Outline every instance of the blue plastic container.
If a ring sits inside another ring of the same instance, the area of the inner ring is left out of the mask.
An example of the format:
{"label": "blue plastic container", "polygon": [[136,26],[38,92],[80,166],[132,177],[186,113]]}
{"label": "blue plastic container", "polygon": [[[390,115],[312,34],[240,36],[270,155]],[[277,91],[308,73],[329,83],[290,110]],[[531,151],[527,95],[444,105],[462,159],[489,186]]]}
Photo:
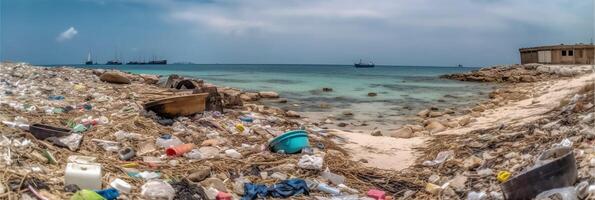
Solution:
{"label": "blue plastic container", "polygon": [[283,152],[289,154],[299,153],[302,149],[309,146],[309,142],[307,133],[303,130],[293,130],[295,131],[290,131],[283,134],[273,139],[269,144],[269,148],[274,152]]}

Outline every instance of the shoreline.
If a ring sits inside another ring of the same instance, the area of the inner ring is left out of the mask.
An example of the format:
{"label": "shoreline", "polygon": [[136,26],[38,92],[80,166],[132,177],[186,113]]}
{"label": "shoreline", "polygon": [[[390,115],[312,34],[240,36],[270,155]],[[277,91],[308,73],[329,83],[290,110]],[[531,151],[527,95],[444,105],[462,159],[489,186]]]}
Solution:
{"label": "shoreline", "polygon": [[[486,138],[478,137],[477,133],[486,132],[499,137],[504,133],[494,132],[495,129],[504,132],[517,132],[530,123],[542,127],[556,120],[542,121],[546,118],[555,118],[560,116],[555,113],[562,101],[571,101],[564,106],[572,105],[574,110],[578,102],[591,98],[588,93],[573,102],[568,99],[577,92],[581,92],[583,86],[594,80],[593,74],[586,74],[590,67],[579,66],[575,73],[558,69],[566,66],[552,67],[546,70],[537,66],[526,65],[511,67],[504,71],[486,72],[487,68],[456,77],[475,77],[471,80],[502,81],[502,75],[520,68],[528,73],[539,72],[538,78],[507,78],[502,85],[490,93],[490,99],[481,102],[461,115],[452,115],[451,111],[438,108],[429,108],[418,113],[416,123],[406,125],[393,133],[393,137],[381,136],[373,136],[369,133],[350,133],[330,128],[324,131],[319,130],[317,124],[282,110],[249,102],[240,107],[226,110],[225,118],[232,118],[246,114],[256,113],[256,118],[263,119],[274,116],[281,122],[283,128],[306,126],[310,131],[314,141],[330,145],[330,149],[326,149],[325,164],[338,173],[362,178],[360,173],[366,172],[365,168],[358,168],[360,172],[346,171],[334,163],[327,161],[326,157],[333,159],[342,154],[332,151],[344,151],[349,153],[338,157],[350,157],[353,161],[344,161],[355,165],[390,169],[399,176],[383,177],[391,181],[407,181],[406,187],[395,190],[386,186],[372,185],[386,190],[396,197],[401,197],[409,190],[413,191],[416,199],[459,196],[475,189],[469,187],[465,174],[478,168],[486,169],[484,160],[491,160],[497,163],[500,168],[492,170],[506,169],[516,173],[530,164],[530,160],[520,155],[510,155],[510,159],[519,161],[515,163],[503,162],[499,156],[509,155],[503,152],[489,152],[487,156],[466,153],[461,149],[467,145],[472,145],[465,148],[487,148],[475,143]],[[104,91],[108,88],[118,90],[110,96],[120,101],[131,100],[138,106],[142,102],[160,95],[151,95],[142,91],[165,92],[163,88],[148,85],[144,82],[155,82],[154,78],[132,75],[133,84],[125,86],[97,82],[92,73],[99,74],[96,70],[65,68],[57,68],[45,71],[59,76],[68,71],[79,71],[86,74],[96,86],[86,86],[97,91]],[[150,136],[158,135],[160,131],[176,132],[180,128],[198,135],[177,134],[184,139],[205,141],[201,128],[192,125],[200,119],[188,119],[176,120],[177,126],[171,127],[162,127],[154,124],[150,118],[132,113],[123,113],[115,112],[109,117],[117,120],[128,121],[129,115],[134,117],[131,125],[119,125],[117,129],[134,132],[139,130],[139,125],[157,128],[153,130],[142,128]],[[424,161],[433,159],[437,152],[454,149],[455,153],[450,160],[440,165],[455,166],[456,175],[441,167],[434,173],[432,167],[420,165]],[[240,149],[243,155],[251,159],[262,160],[261,155],[267,163],[280,159],[272,155],[262,155],[253,149]],[[247,141],[262,141],[262,139],[247,138],[224,138],[225,148],[242,146]],[[93,128],[91,137],[104,136],[111,138],[109,134],[115,128],[97,126]],[[126,103],[103,101],[114,105],[106,107],[96,102],[99,110],[120,110],[127,106]],[[478,182],[489,189],[481,189],[492,196],[491,192],[502,192],[493,188],[494,176]],[[236,89],[224,87],[220,92],[241,99],[243,94]],[[347,176],[349,185],[362,191],[369,186]],[[585,111],[593,110],[593,105],[585,104],[575,113],[583,120]],[[52,115],[41,121],[60,124],[63,117]],[[441,185],[446,182],[456,186],[428,190],[428,184]],[[559,137],[545,139],[543,146],[558,142]],[[464,179],[459,176],[465,176],[463,185],[452,184],[452,178]],[[100,149],[86,138],[81,145],[93,145],[95,150]],[[19,115],[19,111],[10,110],[2,106],[9,115]],[[55,78],[41,74],[42,83]],[[299,158],[294,156],[283,162],[288,164]],[[76,98],[84,97],[88,91],[80,91]],[[549,128],[539,128],[545,134],[552,132]],[[85,148],[80,154],[94,155]],[[65,155],[59,155],[58,159],[64,163]],[[46,144],[47,148],[56,151],[56,147]],[[578,140],[574,143],[580,147],[582,140]],[[271,138],[271,135],[264,133],[263,138]],[[11,130],[0,125],[1,130]],[[170,172],[177,167],[167,167]],[[535,148],[530,157],[536,156]],[[439,180],[430,177],[437,174]],[[589,160],[589,155],[580,159]],[[481,79],[476,77],[489,77],[489,79]],[[55,165],[52,169],[60,171]],[[419,172],[414,169],[425,168]],[[26,101],[35,102],[35,98]],[[114,162],[113,157],[107,160]],[[45,89],[50,86],[40,86]],[[223,123],[218,126],[227,126]],[[115,105],[118,109],[111,108]],[[97,115],[97,111],[92,112]]]}

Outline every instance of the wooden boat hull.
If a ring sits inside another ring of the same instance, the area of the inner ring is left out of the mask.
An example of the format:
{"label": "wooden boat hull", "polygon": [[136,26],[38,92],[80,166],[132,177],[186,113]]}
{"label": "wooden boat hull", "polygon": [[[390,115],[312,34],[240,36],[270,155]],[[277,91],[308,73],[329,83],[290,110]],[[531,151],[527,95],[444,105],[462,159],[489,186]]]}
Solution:
{"label": "wooden boat hull", "polygon": [[32,124],[29,128],[29,130],[36,139],[37,139],[43,140],[50,137],[61,137],[66,136],[71,134],[71,130],[69,129],[62,128],[56,127],[40,124]]}
{"label": "wooden boat hull", "polygon": [[501,184],[505,199],[532,199],[541,192],[556,188],[560,188],[564,187],[573,186],[577,178],[577,172],[576,161],[572,149],[566,147],[564,148],[556,148],[548,150],[540,156],[540,160],[554,159],[553,160],[542,165],[520,174]]}
{"label": "wooden boat hull", "polygon": [[206,105],[206,98],[208,95],[208,93],[202,93],[200,94],[196,94],[181,96],[172,97],[160,99],[146,103],[144,106],[145,109],[156,113],[160,116],[168,118],[173,118],[181,116],[186,116],[193,115],[197,113],[204,112]]}

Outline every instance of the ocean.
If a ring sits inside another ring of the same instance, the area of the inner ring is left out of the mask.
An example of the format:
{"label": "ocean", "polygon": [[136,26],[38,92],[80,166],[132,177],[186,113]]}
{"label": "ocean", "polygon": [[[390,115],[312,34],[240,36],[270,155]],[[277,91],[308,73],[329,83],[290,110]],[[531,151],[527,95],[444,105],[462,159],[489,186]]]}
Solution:
{"label": "ocean", "polygon": [[[483,83],[473,83],[442,79],[438,76],[445,74],[469,71],[479,69],[464,67],[399,66],[377,66],[373,68],[356,68],[351,65],[302,65],[272,64],[171,64],[167,65],[94,65],[90,66],[80,65],[74,67],[116,69],[139,74],[155,74],[167,76],[173,74],[202,79],[209,83],[237,88],[247,91],[276,91],[284,98],[288,99],[288,103],[264,102],[268,104],[305,113],[316,120],[324,120],[328,118],[339,121],[355,122],[383,126],[394,127],[414,120],[411,116],[423,109],[432,106],[443,108],[447,107],[460,110],[482,99],[486,99],[491,85]],[[354,113],[351,117],[340,114],[346,111]],[[324,87],[332,88],[332,92],[322,92]],[[367,96],[370,91],[378,94],[373,97]]]}

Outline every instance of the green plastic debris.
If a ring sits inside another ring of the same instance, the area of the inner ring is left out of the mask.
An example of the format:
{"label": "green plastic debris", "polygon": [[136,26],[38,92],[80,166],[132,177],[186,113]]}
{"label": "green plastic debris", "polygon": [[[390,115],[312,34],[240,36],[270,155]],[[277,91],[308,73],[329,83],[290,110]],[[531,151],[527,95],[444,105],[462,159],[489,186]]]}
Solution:
{"label": "green plastic debris", "polygon": [[87,126],[86,128],[83,124],[77,124],[77,125],[73,127],[73,132],[78,133],[79,133],[83,132],[87,130]]}
{"label": "green plastic debris", "polygon": [[75,193],[70,199],[71,200],[106,200],[105,198],[94,191],[90,190],[83,189]]}
{"label": "green plastic debris", "polygon": [[57,164],[57,162],[53,155],[46,149],[45,150],[44,148],[43,153],[42,155],[46,158],[47,158],[50,164]]}

